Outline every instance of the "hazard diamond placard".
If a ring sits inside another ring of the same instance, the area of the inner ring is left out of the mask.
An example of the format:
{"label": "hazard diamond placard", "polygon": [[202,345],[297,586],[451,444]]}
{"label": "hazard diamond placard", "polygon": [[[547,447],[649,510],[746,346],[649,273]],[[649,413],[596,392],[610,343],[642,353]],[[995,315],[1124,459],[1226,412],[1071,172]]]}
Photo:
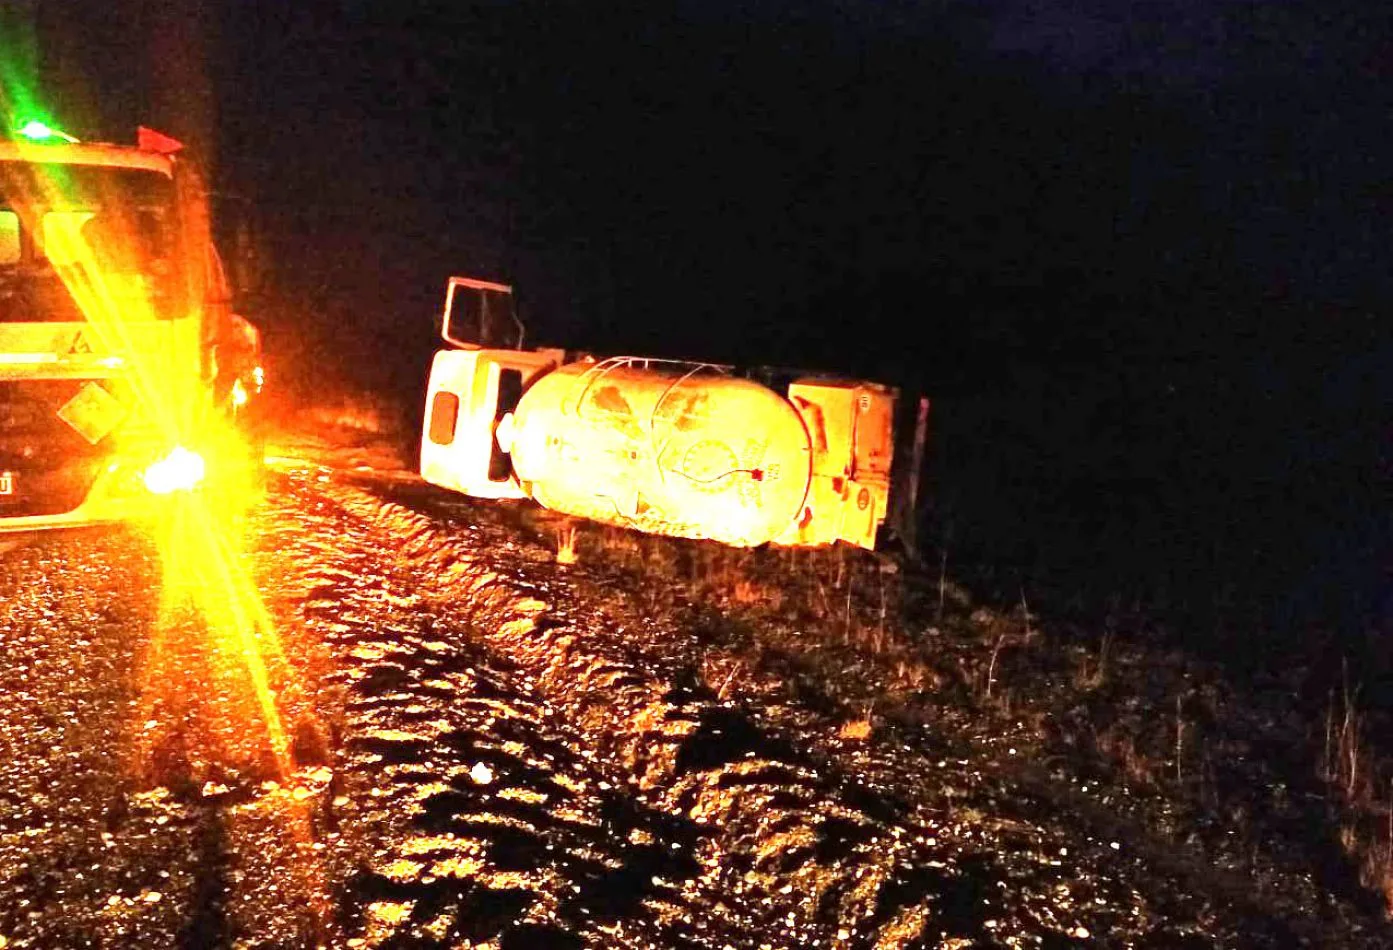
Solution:
{"label": "hazard diamond placard", "polygon": [[98,443],[120,424],[127,412],[126,407],[106,389],[97,383],[89,382],[70,400],[58,410],[57,415],[91,444]]}

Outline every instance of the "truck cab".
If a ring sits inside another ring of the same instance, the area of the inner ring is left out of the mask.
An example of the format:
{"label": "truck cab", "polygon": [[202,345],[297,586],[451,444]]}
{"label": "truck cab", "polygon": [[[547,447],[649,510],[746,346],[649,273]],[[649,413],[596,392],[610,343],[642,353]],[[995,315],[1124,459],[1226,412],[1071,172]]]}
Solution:
{"label": "truck cab", "polygon": [[258,332],[232,311],[230,291],[211,239],[203,185],[193,166],[179,157],[177,141],[147,134],[134,146],[79,143],[65,136],[33,140],[17,135],[0,141],[0,532],[79,525],[138,516],[168,492],[193,489],[207,473],[201,439],[216,416],[247,416],[247,404],[260,386]]}

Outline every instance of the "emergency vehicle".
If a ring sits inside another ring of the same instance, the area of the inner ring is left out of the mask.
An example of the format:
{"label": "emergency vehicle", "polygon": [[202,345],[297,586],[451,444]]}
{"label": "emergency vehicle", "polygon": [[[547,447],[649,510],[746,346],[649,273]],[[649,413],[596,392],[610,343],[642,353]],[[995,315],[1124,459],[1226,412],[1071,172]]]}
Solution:
{"label": "emergency vehicle", "polygon": [[240,424],[249,453],[258,445],[254,412],[262,383],[259,331],[232,311],[231,292],[211,236],[207,197],[201,177],[176,140],[142,127],[132,145],[81,142],[44,123],[30,121],[0,140],[0,532],[71,526],[139,516],[172,492],[196,490],[222,461],[226,423]]}

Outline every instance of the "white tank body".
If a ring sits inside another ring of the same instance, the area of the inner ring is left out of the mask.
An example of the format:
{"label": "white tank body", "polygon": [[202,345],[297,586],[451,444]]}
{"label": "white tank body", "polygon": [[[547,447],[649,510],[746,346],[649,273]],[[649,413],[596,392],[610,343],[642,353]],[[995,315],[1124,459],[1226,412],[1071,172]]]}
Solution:
{"label": "white tank body", "polygon": [[812,473],[812,448],[808,431],[797,411],[782,396],[752,381],[730,377],[712,367],[623,358],[566,365],[537,379],[521,397],[506,432],[513,468],[525,491],[546,508],[656,534],[714,540],[736,546],[755,546],[771,541],[795,523],[803,511]]}

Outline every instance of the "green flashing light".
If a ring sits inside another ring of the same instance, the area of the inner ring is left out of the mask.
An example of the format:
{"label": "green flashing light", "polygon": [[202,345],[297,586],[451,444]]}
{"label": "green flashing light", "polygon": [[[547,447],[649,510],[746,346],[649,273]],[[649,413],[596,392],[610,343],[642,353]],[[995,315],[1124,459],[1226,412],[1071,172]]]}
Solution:
{"label": "green flashing light", "polygon": [[18,135],[35,142],[48,142],[56,139],[69,143],[76,143],[78,139],[58,129],[52,127],[40,120],[34,119],[24,123],[16,130]]}

